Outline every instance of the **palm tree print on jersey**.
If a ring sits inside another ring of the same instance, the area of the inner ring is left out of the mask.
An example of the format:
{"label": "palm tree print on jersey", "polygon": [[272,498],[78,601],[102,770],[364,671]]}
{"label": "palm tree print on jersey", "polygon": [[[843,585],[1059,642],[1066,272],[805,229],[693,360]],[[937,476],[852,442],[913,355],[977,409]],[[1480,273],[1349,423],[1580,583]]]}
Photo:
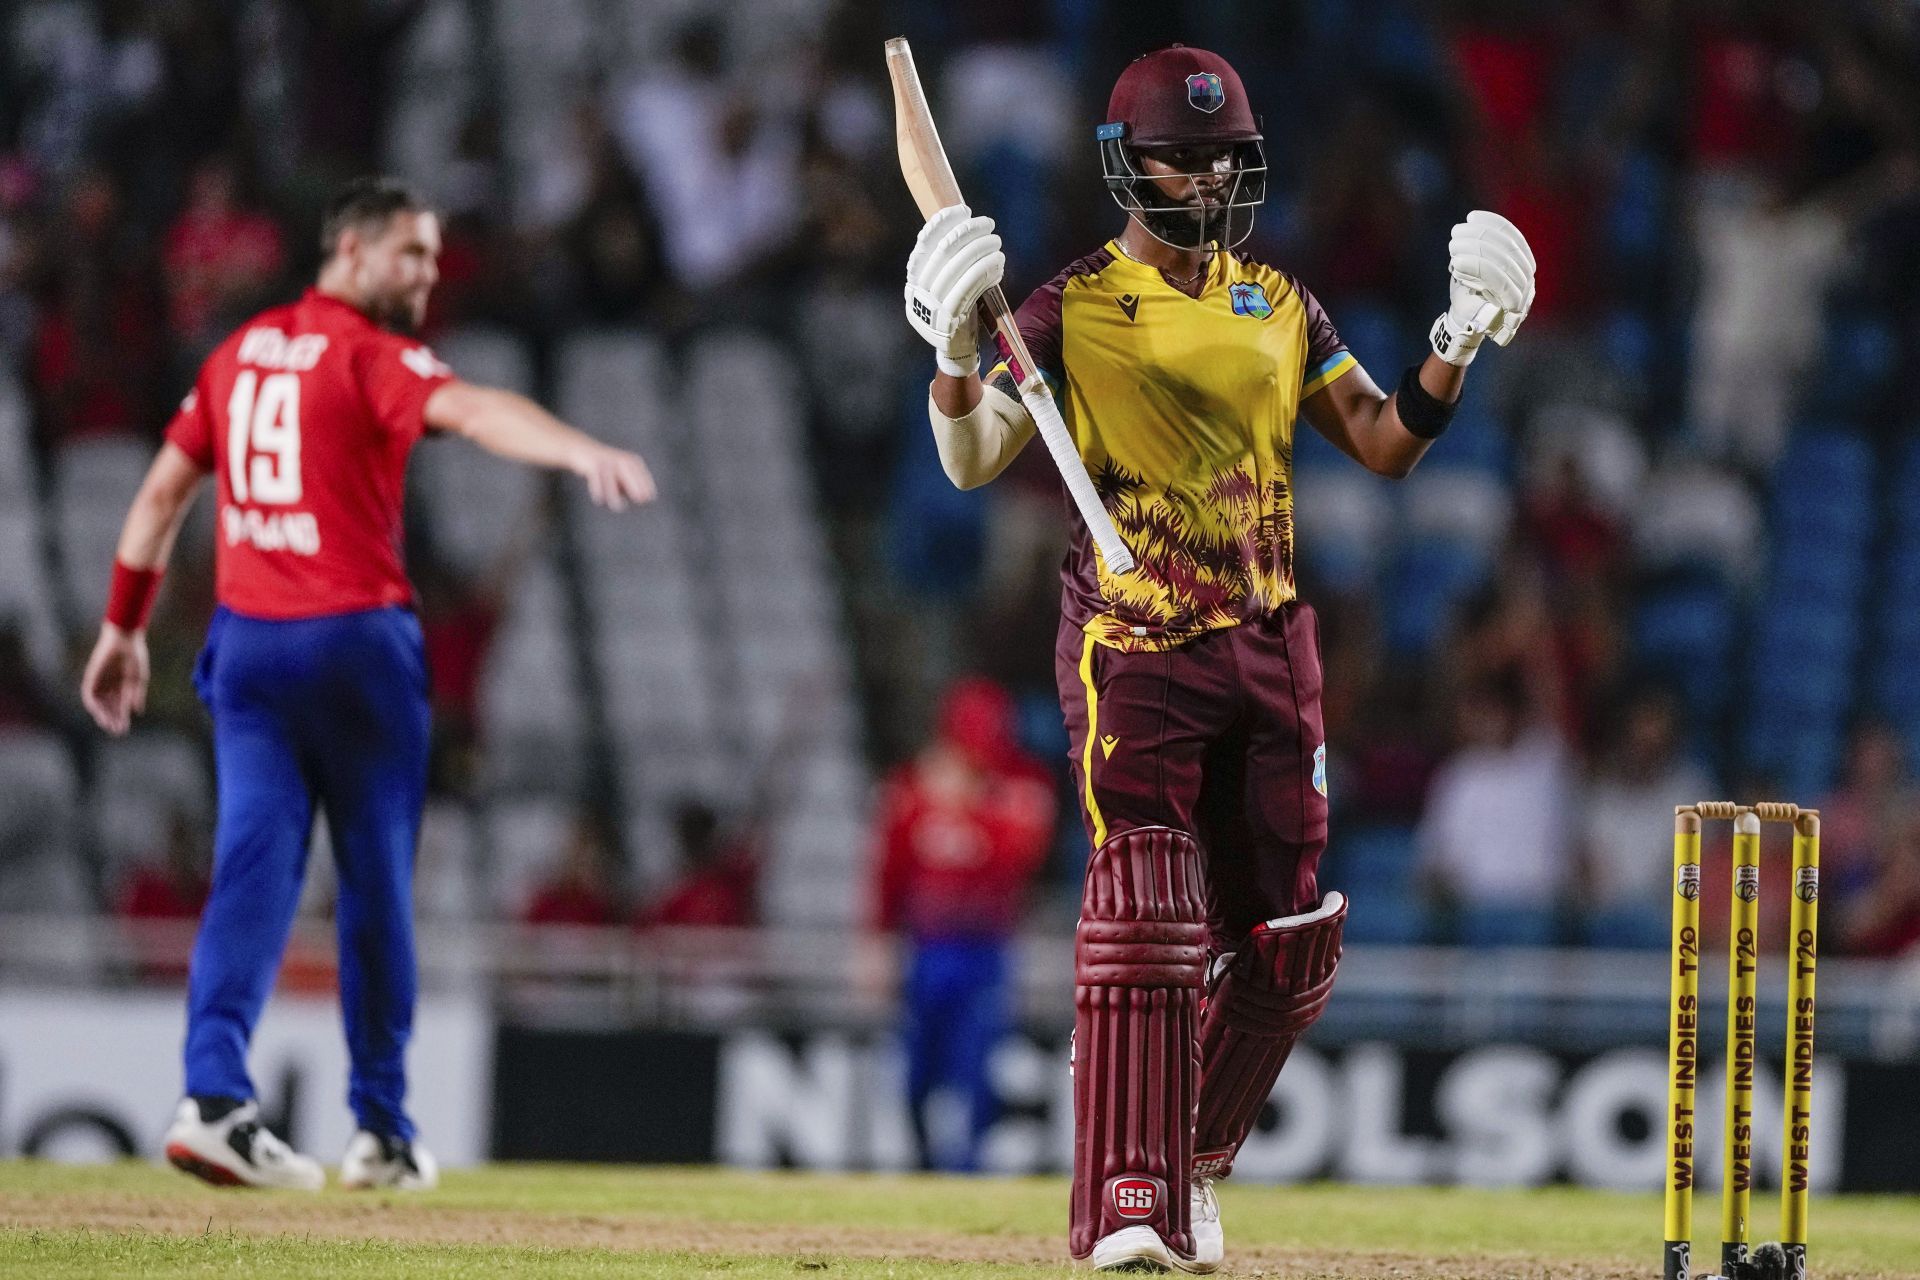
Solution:
{"label": "palm tree print on jersey", "polygon": [[[1285,470],[1262,484],[1244,463],[1216,471],[1199,484],[1149,492],[1142,478],[1108,458],[1095,472],[1096,489],[1136,559],[1136,570],[1126,575],[1100,574],[1100,588],[1111,609],[1087,625],[1100,642],[1126,650],[1165,648],[1198,634],[1263,615],[1295,597],[1292,497]],[[1133,628],[1145,626],[1154,634],[1134,636]]]}

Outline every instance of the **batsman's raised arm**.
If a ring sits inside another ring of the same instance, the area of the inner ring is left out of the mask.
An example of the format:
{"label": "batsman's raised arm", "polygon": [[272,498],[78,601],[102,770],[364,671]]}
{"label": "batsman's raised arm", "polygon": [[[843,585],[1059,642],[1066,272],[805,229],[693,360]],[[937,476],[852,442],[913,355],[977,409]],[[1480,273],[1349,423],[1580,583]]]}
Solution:
{"label": "batsman's raised arm", "polygon": [[935,350],[936,374],[930,389],[929,416],[944,471],[958,488],[969,489],[986,483],[1002,472],[1035,433],[1035,424],[1015,394],[984,385],[979,375],[979,324],[977,308],[982,296],[1003,278],[1006,260],[991,219],[973,216],[967,206],[957,205],[936,211],[923,226],[908,262],[904,304],[909,323]]}
{"label": "batsman's raised arm", "polygon": [[462,436],[497,456],[534,465],[571,471],[586,480],[593,502],[616,510],[652,501],[657,488],[646,462],[637,454],[609,446],[566,424],[527,397],[505,390],[455,381],[436,388],[425,405],[425,420],[430,427]]}
{"label": "batsman's raised arm", "polygon": [[1523,236],[1507,219],[1488,211],[1475,211],[1454,227],[1450,244],[1450,296],[1448,310],[1436,319],[1429,336],[1433,352],[1420,364],[1409,368],[1390,397],[1359,368],[1303,399],[1300,412],[1312,426],[1344,452],[1376,474],[1398,478],[1408,474],[1449,423],[1460,396],[1466,369],[1487,337],[1505,346],[1525,319],[1534,299],[1535,261]]}

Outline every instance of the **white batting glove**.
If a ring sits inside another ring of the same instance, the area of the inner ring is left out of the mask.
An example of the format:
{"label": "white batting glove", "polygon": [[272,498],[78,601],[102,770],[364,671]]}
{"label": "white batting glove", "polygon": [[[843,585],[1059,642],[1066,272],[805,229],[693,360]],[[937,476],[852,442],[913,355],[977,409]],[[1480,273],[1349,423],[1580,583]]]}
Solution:
{"label": "white batting glove", "polygon": [[909,323],[933,347],[940,370],[960,378],[978,371],[978,343],[975,307],[984,293],[1002,280],[1006,261],[992,219],[972,216],[966,205],[954,205],[937,211],[922,227],[907,265],[905,308]]}
{"label": "white batting glove", "polygon": [[1471,363],[1483,339],[1490,337],[1499,345],[1508,345],[1529,312],[1535,296],[1535,260],[1525,238],[1511,222],[1496,213],[1477,209],[1453,228],[1449,248],[1450,304],[1448,310],[1435,320],[1429,336],[1434,351],[1443,360],[1461,368]]}

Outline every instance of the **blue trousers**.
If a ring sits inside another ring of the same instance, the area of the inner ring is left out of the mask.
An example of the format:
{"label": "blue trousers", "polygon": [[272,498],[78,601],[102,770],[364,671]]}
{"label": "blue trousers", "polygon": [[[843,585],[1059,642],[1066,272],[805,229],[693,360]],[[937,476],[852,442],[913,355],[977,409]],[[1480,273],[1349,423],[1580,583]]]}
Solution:
{"label": "blue trousers", "polygon": [[[907,1054],[909,1112],[923,1167],[970,1173],[978,1168],[981,1142],[998,1115],[998,1101],[990,1075],[991,1054],[1008,1028],[1008,943],[996,937],[916,941],[907,980],[904,1036]],[[964,1146],[958,1152],[933,1152],[927,1108],[936,1090],[944,1086],[956,1090],[966,1104],[968,1126]]]}
{"label": "blue trousers", "polygon": [[411,611],[387,608],[304,620],[264,621],[219,610],[195,673],[196,687],[213,717],[218,807],[213,882],[191,960],[185,1070],[188,1095],[252,1099],[256,1094],[245,1063],[250,1037],[276,978],[298,902],[316,804],[326,815],[336,862],[340,997],[351,1066],[349,1103],[362,1129],[410,1141],[414,1129],[404,1109],[404,1058],[417,994],[412,914],[412,876],[428,763],[429,709],[421,628]]}

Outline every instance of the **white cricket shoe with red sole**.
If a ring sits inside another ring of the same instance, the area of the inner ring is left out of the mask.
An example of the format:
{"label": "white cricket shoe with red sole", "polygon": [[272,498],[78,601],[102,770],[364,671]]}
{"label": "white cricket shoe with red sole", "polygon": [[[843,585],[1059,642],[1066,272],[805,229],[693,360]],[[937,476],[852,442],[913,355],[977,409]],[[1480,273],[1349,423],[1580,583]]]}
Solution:
{"label": "white cricket shoe with red sole", "polygon": [[318,1191],[325,1185],[325,1174],[318,1162],[296,1152],[261,1123],[256,1102],[248,1101],[214,1122],[203,1119],[197,1101],[184,1098],[164,1139],[166,1159],[179,1169],[215,1186],[246,1187]]}
{"label": "white cricket shoe with red sole", "polygon": [[404,1191],[430,1191],[438,1185],[438,1162],[422,1144],[380,1137],[364,1129],[353,1134],[341,1163],[340,1184],[347,1189],[386,1189]]}

